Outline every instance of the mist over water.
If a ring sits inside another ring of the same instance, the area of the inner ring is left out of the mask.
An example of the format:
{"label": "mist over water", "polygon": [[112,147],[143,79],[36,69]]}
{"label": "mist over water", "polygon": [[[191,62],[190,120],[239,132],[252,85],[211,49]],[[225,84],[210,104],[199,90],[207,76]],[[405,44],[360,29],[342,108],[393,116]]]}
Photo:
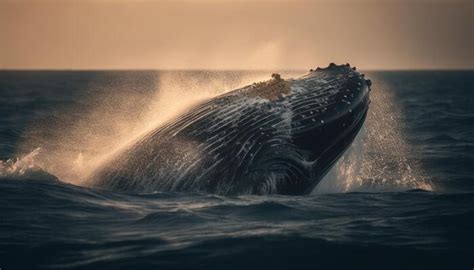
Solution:
{"label": "mist over water", "polygon": [[[278,269],[318,267],[326,269],[340,268],[429,269],[466,269],[472,266],[472,229],[474,225],[474,128],[473,72],[371,72],[365,75],[373,81],[370,110],[365,125],[352,145],[310,196],[219,196],[210,194],[180,193],[125,194],[87,187],[87,176],[110,157],[146,133],[196,102],[246,84],[270,78],[271,72],[180,72],[0,72],[0,252],[0,267],[7,269],[125,269],[173,269],[194,268],[217,269],[267,268]],[[284,78],[298,74],[288,72]]]}
{"label": "mist over water", "polygon": [[[39,123],[34,123],[26,128],[24,139],[20,144],[16,156],[25,156],[31,151],[35,151],[34,167],[40,167],[65,182],[81,185],[87,185],[89,175],[103,163],[148,133],[167,121],[175,117],[193,105],[220,94],[259,81],[268,80],[270,76],[269,72],[251,73],[244,73],[237,76],[203,71],[191,73],[177,71],[145,74],[135,73],[123,73],[116,77],[114,82],[110,76],[92,79],[82,90],[86,93],[80,103],[64,108],[56,115],[54,120],[45,119]],[[50,134],[52,130],[62,130],[58,133]]]}

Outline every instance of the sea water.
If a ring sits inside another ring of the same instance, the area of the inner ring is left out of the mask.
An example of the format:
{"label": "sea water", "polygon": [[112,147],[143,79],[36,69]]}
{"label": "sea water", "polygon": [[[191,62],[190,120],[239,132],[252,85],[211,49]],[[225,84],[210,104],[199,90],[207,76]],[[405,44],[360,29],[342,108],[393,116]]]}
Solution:
{"label": "sea water", "polygon": [[[86,179],[97,167],[128,144],[193,104],[243,85],[270,78],[271,72],[239,71],[0,71],[0,269],[243,269],[473,269],[474,258],[474,71],[374,71],[365,73],[373,82],[370,109],[365,125],[351,147],[309,196],[221,196],[209,194],[171,193],[127,194],[89,188]],[[303,72],[283,72],[283,77],[293,76]]]}

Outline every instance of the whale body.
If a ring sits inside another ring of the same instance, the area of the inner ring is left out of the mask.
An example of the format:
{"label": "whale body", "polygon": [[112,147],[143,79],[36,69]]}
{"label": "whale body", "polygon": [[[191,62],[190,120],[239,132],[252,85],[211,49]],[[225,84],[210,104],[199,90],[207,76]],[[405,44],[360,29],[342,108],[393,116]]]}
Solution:
{"label": "whale body", "polygon": [[310,193],[332,166],[350,145],[364,122],[370,101],[369,96],[371,82],[349,65],[330,64],[327,68],[318,68],[298,78],[285,80],[275,73],[270,81],[252,84],[216,97],[199,104],[172,120],[150,132],[100,167],[92,176],[92,185],[99,188],[128,192],[153,192],[158,191],[199,192],[234,195],[251,194],[274,194],[301,195]]}

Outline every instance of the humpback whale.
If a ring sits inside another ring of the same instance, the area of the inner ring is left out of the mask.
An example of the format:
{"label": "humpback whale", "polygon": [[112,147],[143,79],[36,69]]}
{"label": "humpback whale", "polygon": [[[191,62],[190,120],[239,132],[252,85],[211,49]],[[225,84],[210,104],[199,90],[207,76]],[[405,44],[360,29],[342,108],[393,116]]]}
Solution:
{"label": "humpback whale", "polygon": [[99,168],[91,177],[92,185],[99,188],[127,192],[153,192],[157,191],[200,192],[232,195],[253,194],[272,194],[301,195],[310,193],[332,166],[350,145],[364,122],[368,109],[371,82],[348,64],[338,65],[331,63],[328,67],[315,69],[300,77],[292,79],[283,79],[277,74],[273,74],[272,79],[243,87],[205,101],[197,105],[145,135]]}

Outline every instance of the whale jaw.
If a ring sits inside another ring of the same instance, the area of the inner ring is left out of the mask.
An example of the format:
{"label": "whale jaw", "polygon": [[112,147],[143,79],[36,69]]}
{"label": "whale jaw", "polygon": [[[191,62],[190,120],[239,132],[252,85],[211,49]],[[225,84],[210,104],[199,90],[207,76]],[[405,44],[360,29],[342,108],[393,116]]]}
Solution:
{"label": "whale jaw", "polygon": [[300,78],[285,80],[274,74],[272,80],[247,86],[209,100],[195,107],[146,135],[137,143],[132,145],[96,171],[92,178],[92,185],[100,188],[131,192],[177,191],[182,192],[201,192],[223,194],[278,194],[297,195],[308,194],[349,146],[363,124],[368,109],[370,81],[365,80],[362,75],[346,65],[339,66],[331,64],[328,68],[314,70]]}

